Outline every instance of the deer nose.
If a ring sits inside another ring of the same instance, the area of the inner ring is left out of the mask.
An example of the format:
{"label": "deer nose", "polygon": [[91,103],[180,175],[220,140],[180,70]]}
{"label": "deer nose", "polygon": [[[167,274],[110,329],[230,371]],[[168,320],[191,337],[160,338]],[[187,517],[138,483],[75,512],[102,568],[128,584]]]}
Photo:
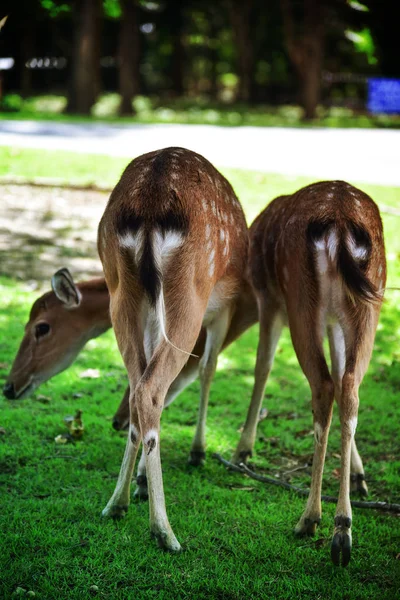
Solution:
{"label": "deer nose", "polygon": [[15,393],[14,384],[12,383],[6,383],[3,388],[3,392],[4,396],[8,399],[15,399],[16,397]]}
{"label": "deer nose", "polygon": [[112,422],[112,427],[117,431],[121,430],[120,429],[120,424],[118,418],[115,417]]}

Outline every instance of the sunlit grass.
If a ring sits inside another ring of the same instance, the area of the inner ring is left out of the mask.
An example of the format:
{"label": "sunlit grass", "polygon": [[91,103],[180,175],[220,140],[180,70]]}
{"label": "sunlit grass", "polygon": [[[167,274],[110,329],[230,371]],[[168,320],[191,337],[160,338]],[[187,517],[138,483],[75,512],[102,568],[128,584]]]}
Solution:
{"label": "sunlit grass", "polygon": [[118,117],[120,97],[115,93],[101,95],[93,108],[91,117],[68,115],[63,112],[67,104],[65,96],[54,95],[40,96],[24,99],[16,93],[4,96],[0,109],[0,119],[42,119],[67,122],[105,121],[123,123],[166,123],[205,124],[227,126],[302,127],[355,127],[360,128],[383,127],[400,127],[400,117],[396,115],[379,114],[374,115],[344,107],[318,107],[316,120],[312,123],[301,120],[303,112],[300,106],[294,105],[271,106],[267,105],[226,104],[211,101],[204,97],[162,100],[162,98],[140,96],[136,97],[133,103],[136,113],[134,117]]}

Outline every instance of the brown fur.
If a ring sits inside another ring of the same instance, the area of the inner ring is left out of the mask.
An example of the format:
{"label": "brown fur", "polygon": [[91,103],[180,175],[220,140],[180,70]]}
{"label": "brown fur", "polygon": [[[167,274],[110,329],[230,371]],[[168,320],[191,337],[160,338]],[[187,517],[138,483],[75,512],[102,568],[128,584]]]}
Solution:
{"label": "brown fur", "polygon": [[[200,362],[201,398],[198,427],[192,449],[192,459],[197,460],[204,452],[204,425],[211,380],[215,371],[217,356],[227,335],[243,279],[247,258],[248,235],[244,215],[231,186],[213,166],[201,156],[181,148],[170,148],[140,156],[128,166],[111,196],[99,226],[98,246],[110,295],[110,313],[119,347],[127,369],[130,383],[130,429],[139,433],[146,448],[146,462],[149,491],[151,529],[161,544],[172,551],[180,548],[168,521],[165,510],[158,439],[160,416],[168,388],[185,365],[199,335],[203,321],[207,332],[206,349]],[[113,516],[129,503],[129,488],[138,446],[129,438],[116,489],[103,514]],[[161,331],[164,309],[167,340],[151,330],[148,319],[156,319]],[[168,259],[158,254],[157,246],[166,241],[175,244]],[[208,305],[213,292],[213,306]]]}
{"label": "brown fur", "polygon": [[[286,322],[290,328],[293,344],[300,364],[310,384],[316,439],[311,490],[306,509],[296,528],[297,533],[313,533],[321,517],[321,480],[334,396],[338,401],[342,434],[342,456],[340,492],[336,516],[340,517],[332,543],[332,559],[338,565],[341,554],[344,566],[349,561],[351,544],[350,529],[342,525],[352,518],[349,500],[350,463],[361,492],[366,492],[363,467],[355,445],[354,436],[358,410],[358,389],[370,360],[386,279],[386,265],[382,226],[378,208],[369,196],[345,182],[334,181],[312,184],[289,196],[282,196],[272,201],[252,225],[250,232],[249,278],[253,285],[259,306],[260,335],[253,395],[246,423],[236,454],[236,460],[245,460],[251,453],[254,443],[256,420],[282,325]],[[323,341],[326,326],[328,330],[332,360],[331,375],[324,356]]]}

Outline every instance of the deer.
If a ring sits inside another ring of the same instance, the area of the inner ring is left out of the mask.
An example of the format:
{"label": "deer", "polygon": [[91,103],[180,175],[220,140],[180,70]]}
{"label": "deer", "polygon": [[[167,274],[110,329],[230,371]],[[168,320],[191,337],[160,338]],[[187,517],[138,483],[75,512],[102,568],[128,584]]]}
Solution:
{"label": "deer", "polygon": [[200,400],[198,422],[191,452],[194,463],[203,460],[204,428],[211,382],[216,369],[217,359],[228,331],[247,262],[248,230],[243,210],[229,182],[202,156],[183,148],[172,147],[141,155],[128,165],[111,195],[98,227],[98,249],[110,297],[110,314],[118,346],[127,371],[130,389],[129,402],[129,433],[118,479],[114,492],[102,513],[104,517],[119,518],[125,516],[130,502],[130,485],[140,442],[144,447],[148,490],[151,534],[163,549],[178,553],[181,547],[168,520],[163,485],[160,455],[160,419],[167,391],[193,352],[202,325],[206,331],[205,347],[199,362]]}
{"label": "deer", "polygon": [[[70,366],[81,350],[89,340],[99,336],[112,327],[109,311],[109,293],[104,277],[76,283],[67,267],[56,271],[51,279],[52,292],[48,291],[34,301],[30,312],[29,319],[25,326],[25,333],[3,389],[4,396],[11,400],[26,398],[40,385]],[[222,346],[223,351],[245,331],[259,320],[256,298],[247,276],[242,284],[235,302],[233,317],[227,334]],[[205,340],[205,331],[203,327],[191,356],[167,391],[164,407],[168,406],[198,377],[199,367],[199,356],[203,355]],[[361,460],[354,440],[351,449],[351,462],[352,470],[350,479],[351,491],[367,496],[367,487]],[[254,428],[246,422],[240,448],[236,451],[233,461],[237,463],[245,462],[252,454],[256,436],[257,410],[253,416]],[[112,420],[112,427],[118,431],[127,429],[129,423],[129,397],[130,391],[128,387]],[[137,472],[134,496],[141,500],[146,500],[148,496],[145,462],[145,454],[143,449]],[[196,467],[196,457],[189,455],[189,462]],[[205,457],[205,446],[201,458],[197,464],[203,464]]]}
{"label": "deer", "polygon": [[[109,310],[110,298],[105,278],[101,278],[75,283],[72,275],[66,267],[56,270],[51,279],[52,291],[46,292],[35,300],[30,311],[29,319],[25,326],[25,332],[3,390],[4,396],[12,401],[28,397],[42,384],[69,367],[88,341],[99,336],[112,327]],[[221,350],[228,346],[258,320],[257,306],[251,285],[244,279],[235,299],[232,319]],[[163,407],[169,406],[181,392],[197,378],[199,369],[199,358],[204,352],[206,333],[202,327],[192,354],[168,390]],[[112,420],[112,426],[116,431],[124,430],[129,424],[129,397],[130,391],[128,387]],[[145,467],[145,455],[143,450],[136,477],[137,486],[134,496],[145,501],[148,495]],[[189,455],[189,462],[194,466],[201,465],[205,458],[205,445],[199,454]]]}
{"label": "deer", "polygon": [[[334,398],[338,403],[341,432],[341,459],[340,484],[331,545],[331,558],[335,565],[347,566],[350,560],[352,541],[351,533],[352,517],[350,498],[350,471],[361,492],[367,493],[363,465],[355,444],[359,402],[359,388],[370,361],[386,280],[386,263],[382,223],[378,207],[367,194],[343,181],[327,181],[309,185],[291,195],[281,196],[272,201],[251,226],[248,273],[258,304],[260,333],[255,370],[255,382],[245,425],[233,459],[237,462],[245,462],[253,448],[259,410],[276,348],[283,326],[288,324],[297,358],[311,388],[314,431],[314,450],[310,491],[305,509],[294,531],[299,535],[313,535],[321,519],[321,492],[323,471]],[[331,374],[328,367],[323,347],[325,332],[328,336],[331,361]]]}

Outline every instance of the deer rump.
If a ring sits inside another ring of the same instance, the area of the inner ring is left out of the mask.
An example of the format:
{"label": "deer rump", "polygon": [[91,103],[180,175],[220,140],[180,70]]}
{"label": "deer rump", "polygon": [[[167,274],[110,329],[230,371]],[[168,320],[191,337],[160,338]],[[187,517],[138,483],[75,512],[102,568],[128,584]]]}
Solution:
{"label": "deer rump", "polygon": [[312,220],[308,225],[306,234],[312,254],[314,270],[316,268],[321,275],[331,270],[339,274],[347,290],[349,296],[353,301],[357,300],[363,303],[373,303],[380,302],[382,298],[381,292],[369,278],[367,274],[371,259],[372,249],[372,242],[370,234],[364,226],[353,221],[347,221],[340,225],[335,220]]}

